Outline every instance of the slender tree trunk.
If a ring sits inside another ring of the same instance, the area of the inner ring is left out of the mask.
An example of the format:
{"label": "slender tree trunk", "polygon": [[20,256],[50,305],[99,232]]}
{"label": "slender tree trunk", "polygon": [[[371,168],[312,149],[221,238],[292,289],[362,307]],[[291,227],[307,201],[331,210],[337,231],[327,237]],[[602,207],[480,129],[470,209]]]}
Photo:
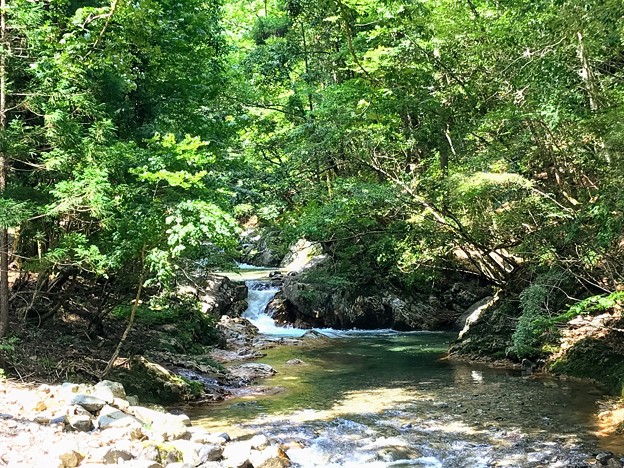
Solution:
{"label": "slender tree trunk", "polygon": [[141,297],[143,288],[145,268],[145,247],[144,247],[141,254],[141,272],[139,276],[136,294],[127,326],[117,346],[106,367],[99,377],[103,379],[109,373],[118,357],[125,342],[133,326]]}
{"label": "slender tree trunk", "polygon": [[[304,62],[306,78],[306,84],[309,86],[308,80],[310,79],[310,69],[307,43],[305,30],[303,22],[301,22],[301,32],[302,42],[304,57]],[[307,92],[309,112],[312,114],[314,111],[314,106],[312,94],[308,87],[308,92]]]}
{"label": "slender tree trunk", "polygon": [[590,108],[593,112],[599,109],[600,101],[598,86],[596,82],[596,78],[591,68],[585,47],[582,32],[577,32],[578,42],[578,55],[581,65],[581,76],[586,85],[586,87],[589,99]]}
{"label": "slender tree trunk", "polygon": [[[6,227],[0,227],[0,338],[7,334],[9,323],[9,292],[8,269],[9,246],[8,231]],[[6,56],[8,49],[7,45],[6,6],[6,0],[0,0],[0,45],[2,49],[0,52],[0,132],[5,131],[7,122],[6,113],[6,96],[7,92],[6,87],[7,83]],[[6,188],[7,180],[7,175],[8,157],[4,152],[0,152],[0,195],[3,195]]]}

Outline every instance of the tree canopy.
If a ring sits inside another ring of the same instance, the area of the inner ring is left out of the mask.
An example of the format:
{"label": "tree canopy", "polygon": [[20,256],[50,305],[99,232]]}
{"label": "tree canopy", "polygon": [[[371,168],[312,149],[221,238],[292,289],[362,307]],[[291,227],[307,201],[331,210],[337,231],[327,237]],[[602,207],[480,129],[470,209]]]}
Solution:
{"label": "tree canopy", "polygon": [[10,259],[14,276],[24,280],[31,274],[50,283],[67,272],[95,279],[117,277],[133,285],[139,278],[158,290],[166,290],[193,259],[217,266],[236,257],[239,225],[252,214],[285,245],[301,237],[320,242],[336,264],[333,273],[361,286],[382,277],[409,290],[446,270],[460,270],[502,287],[520,270],[562,272],[591,294],[614,293],[622,284],[623,266],[622,129],[624,102],[624,5],[616,0],[599,1],[381,0],[233,0],[43,1],[7,0],[2,10],[2,123],[0,145],[6,181],[0,201],[0,219],[11,235]]}

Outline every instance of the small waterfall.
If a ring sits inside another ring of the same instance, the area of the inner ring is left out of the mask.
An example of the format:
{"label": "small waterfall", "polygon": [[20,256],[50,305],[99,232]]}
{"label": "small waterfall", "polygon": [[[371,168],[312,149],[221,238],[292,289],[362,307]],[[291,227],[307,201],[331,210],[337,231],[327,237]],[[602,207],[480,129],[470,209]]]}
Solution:
{"label": "small waterfall", "polygon": [[243,317],[246,318],[256,326],[262,334],[295,337],[301,336],[308,330],[281,327],[277,326],[274,321],[265,311],[267,306],[274,297],[280,288],[268,281],[254,280],[250,280],[245,282],[248,289],[248,309],[243,313]]}

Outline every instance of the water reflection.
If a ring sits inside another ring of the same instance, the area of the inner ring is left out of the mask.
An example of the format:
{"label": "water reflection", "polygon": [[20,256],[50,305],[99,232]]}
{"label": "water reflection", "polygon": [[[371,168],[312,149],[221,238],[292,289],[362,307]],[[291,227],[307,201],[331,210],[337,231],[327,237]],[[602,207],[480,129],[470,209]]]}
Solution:
{"label": "water reflection", "polygon": [[[264,384],[284,386],[288,390],[282,395],[256,399],[250,404],[233,401],[194,414],[195,424],[227,431],[232,435],[262,432],[290,447],[288,455],[302,467],[341,466],[434,466],[455,467],[502,466],[565,466],[582,461],[587,455],[583,452],[601,441],[594,435],[595,389],[591,386],[536,376],[522,376],[518,372],[464,364],[438,359],[452,336],[443,334],[411,334],[377,337],[340,339],[312,348],[293,347],[270,350],[265,362],[275,367],[279,374]],[[285,362],[294,358],[302,360],[306,365],[288,367]]]}

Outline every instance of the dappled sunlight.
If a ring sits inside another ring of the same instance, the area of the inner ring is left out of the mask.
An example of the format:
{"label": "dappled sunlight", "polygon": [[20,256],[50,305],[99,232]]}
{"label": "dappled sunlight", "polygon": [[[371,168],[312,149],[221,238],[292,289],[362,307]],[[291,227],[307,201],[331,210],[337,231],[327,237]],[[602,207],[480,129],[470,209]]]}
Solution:
{"label": "dappled sunlight", "polygon": [[[600,440],[596,418],[596,390],[591,385],[536,376],[523,376],[520,372],[439,360],[438,354],[429,352],[429,348],[442,348],[444,336],[412,336],[334,340],[316,348],[283,348],[269,351],[264,361],[277,369],[279,374],[262,383],[287,388],[283,394],[232,400],[213,407],[210,413],[194,418],[194,424],[225,431],[235,437],[260,431],[294,448],[287,453],[307,467],[390,466],[399,461],[408,465],[445,467],[449,466],[466,467],[489,466],[494,459],[502,466],[566,466],[568,456],[581,461],[583,446],[594,447]],[[306,365],[293,367],[283,364],[291,358],[301,359]],[[609,444],[609,449],[616,453],[617,449]]]}
{"label": "dappled sunlight", "polygon": [[[381,413],[383,411],[393,409],[399,405],[408,403],[414,399],[414,395],[410,392],[404,389],[390,388],[384,388],[367,391],[358,391],[348,392],[344,395],[342,400],[338,402],[330,409],[317,411],[311,410],[304,410],[288,414],[287,418],[292,421],[303,422],[317,420],[329,420],[350,415],[359,414]],[[282,419],[285,415],[276,415],[275,418]]]}

